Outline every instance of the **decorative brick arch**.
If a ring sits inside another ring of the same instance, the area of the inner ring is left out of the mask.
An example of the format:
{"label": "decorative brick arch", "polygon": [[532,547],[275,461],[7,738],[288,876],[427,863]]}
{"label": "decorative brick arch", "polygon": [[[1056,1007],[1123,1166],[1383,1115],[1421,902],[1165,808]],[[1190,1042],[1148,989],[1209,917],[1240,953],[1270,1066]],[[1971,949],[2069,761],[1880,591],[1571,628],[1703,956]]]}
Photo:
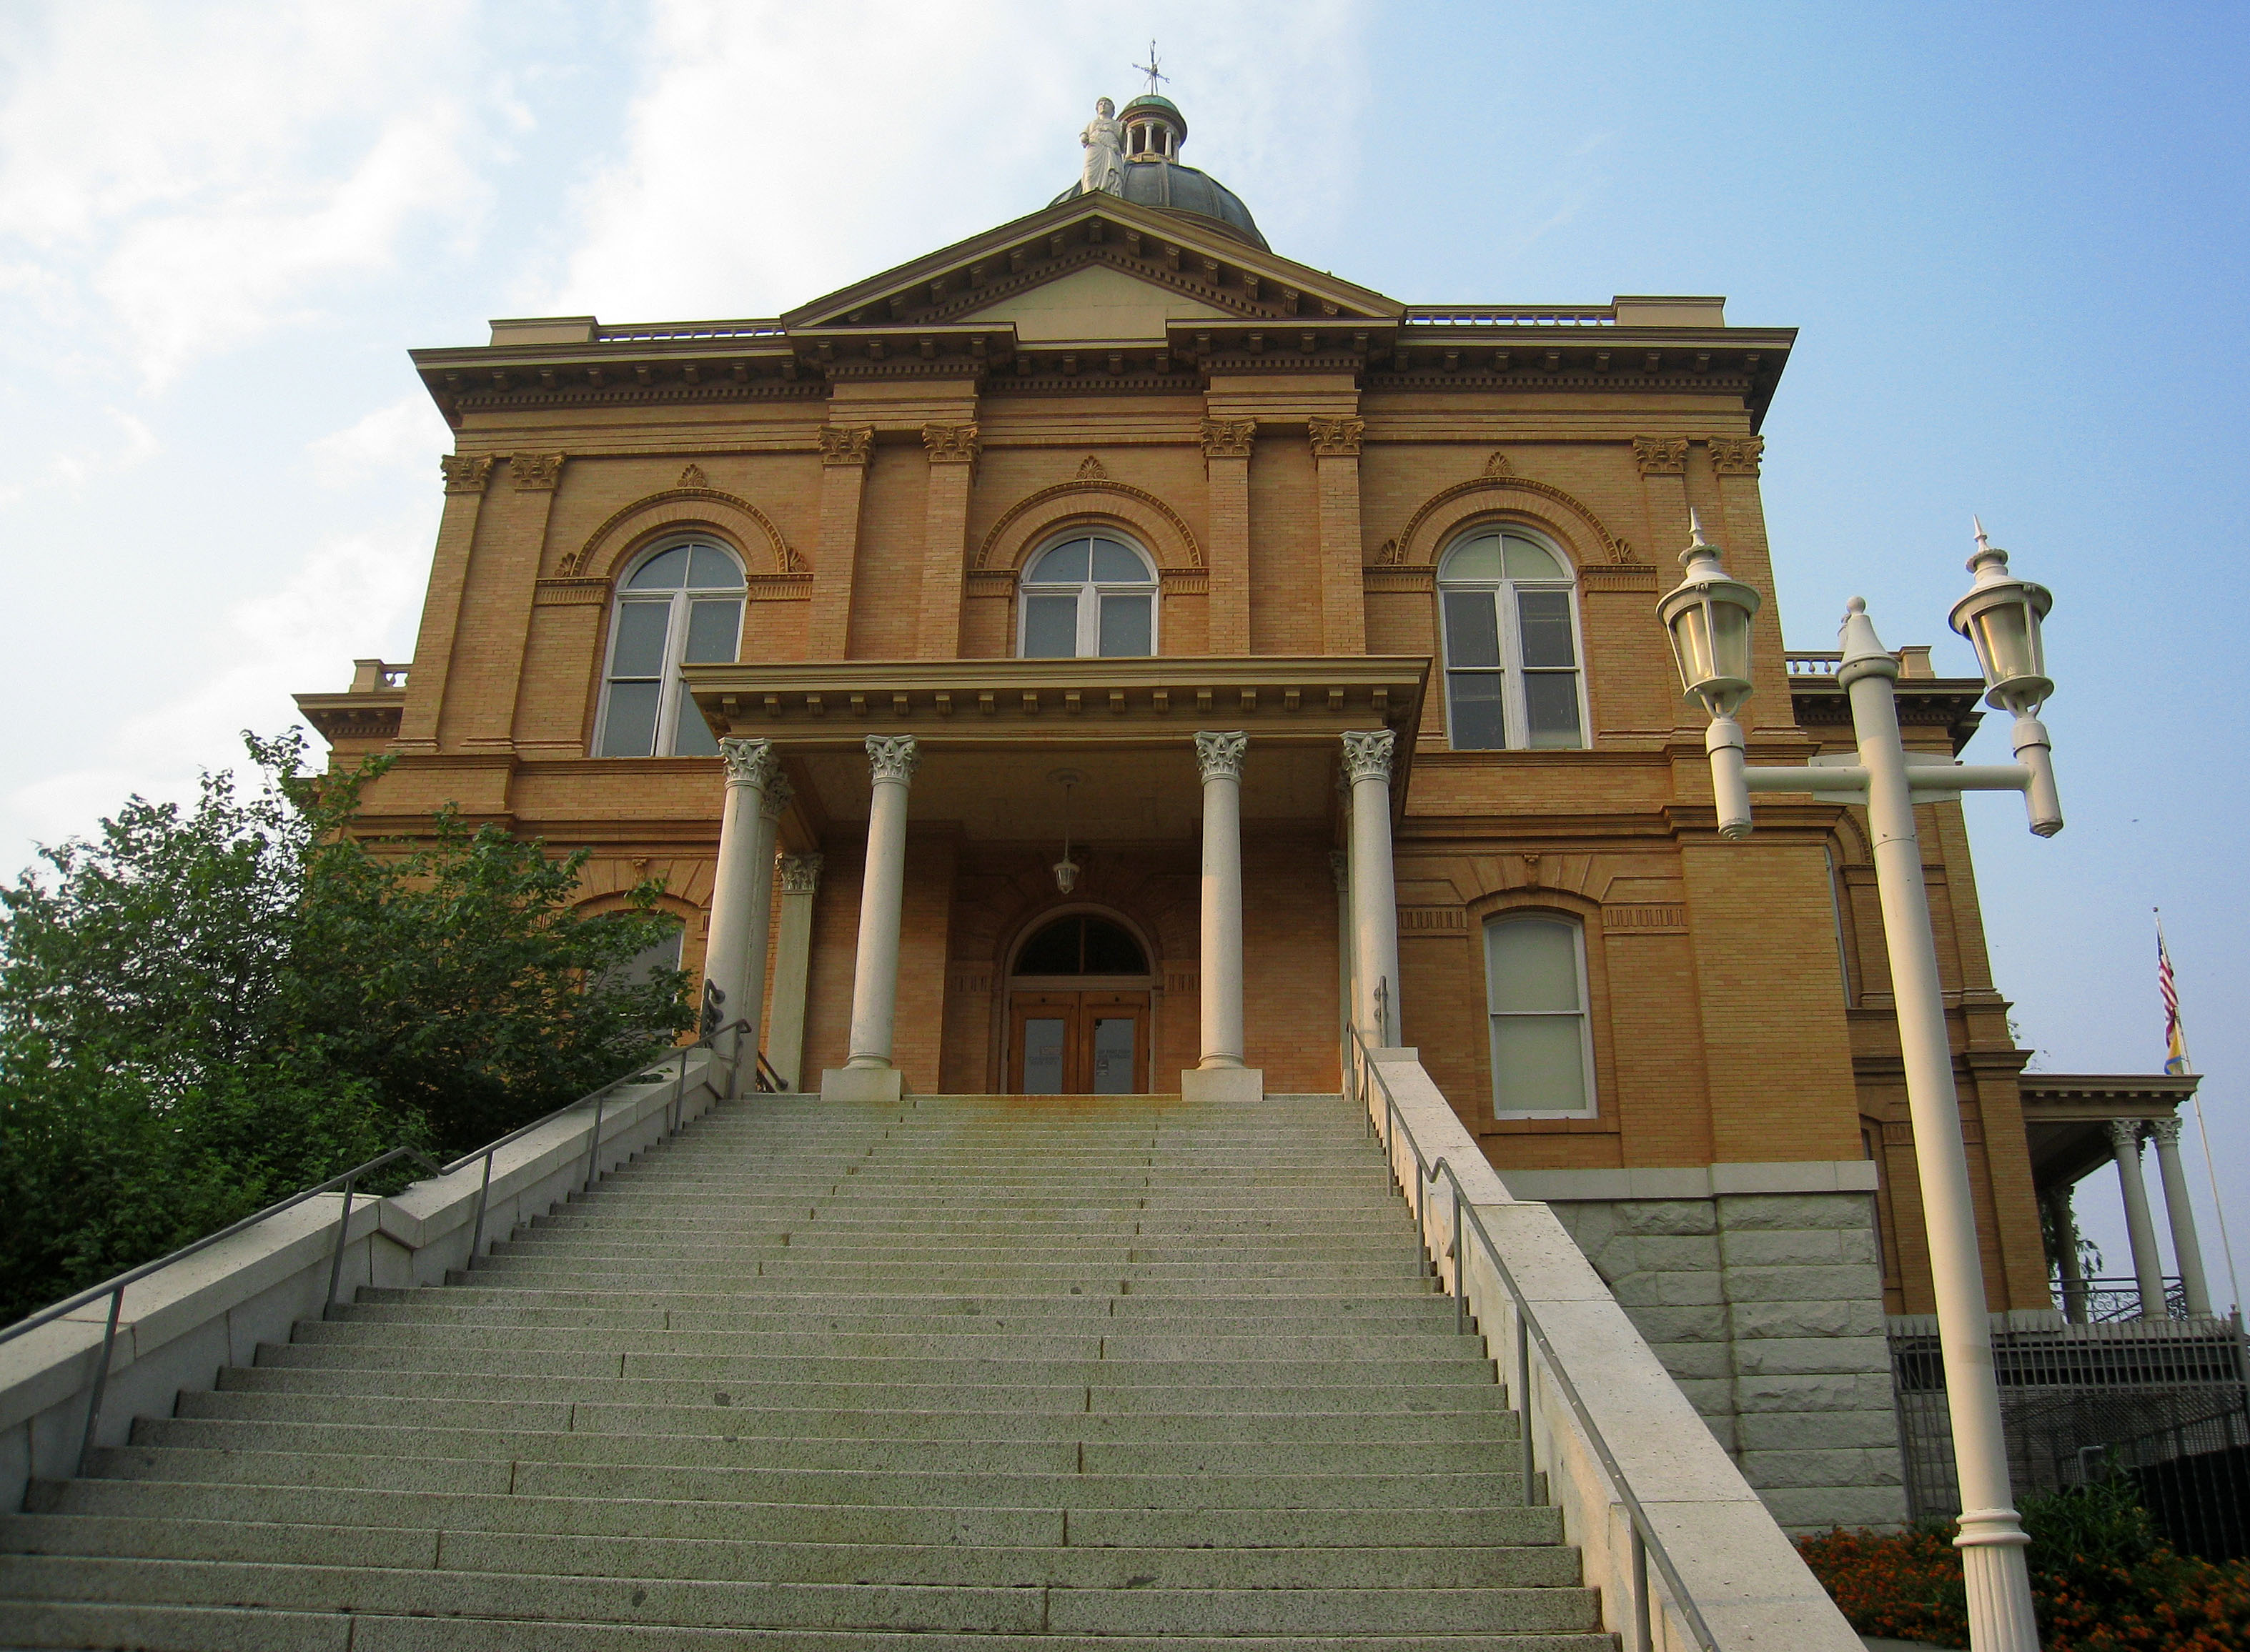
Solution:
{"label": "decorative brick arch", "polygon": [[565,555],[558,569],[559,577],[613,577],[619,564],[646,539],[659,532],[691,527],[714,529],[744,552],[763,541],[770,551],[775,575],[802,571],[805,565],[775,523],[752,503],[719,490],[705,487],[678,487],[651,495],[619,509],[598,527],[577,551]]}
{"label": "decorative brick arch", "polygon": [[[1384,560],[1394,566],[1433,567],[1439,553],[1462,527],[1480,517],[1515,518],[1529,522],[1556,540],[1582,567],[1591,561],[1629,565],[1637,562],[1630,544],[1613,536],[1588,506],[1559,488],[1529,478],[1506,475],[1486,475],[1445,488],[1418,509]],[[1586,555],[1587,547],[1598,547],[1599,557]]]}
{"label": "decorative brick arch", "polygon": [[1015,572],[1034,548],[1061,529],[1075,524],[1108,523],[1128,529],[1155,557],[1160,568],[1202,568],[1205,563],[1200,547],[1184,519],[1153,492],[1108,478],[1083,478],[1041,489],[1007,510],[987,533],[971,566],[975,573]]}

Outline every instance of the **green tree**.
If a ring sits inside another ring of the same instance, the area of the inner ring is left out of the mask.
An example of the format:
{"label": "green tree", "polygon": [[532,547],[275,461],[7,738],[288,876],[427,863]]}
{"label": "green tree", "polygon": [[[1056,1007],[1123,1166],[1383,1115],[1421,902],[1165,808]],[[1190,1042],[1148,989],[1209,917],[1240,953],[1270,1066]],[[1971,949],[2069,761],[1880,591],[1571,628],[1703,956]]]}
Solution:
{"label": "green tree", "polygon": [[656,1053],[689,1021],[683,976],[670,969],[632,981],[621,968],[674,923],[655,910],[653,886],[634,890],[627,910],[584,917],[573,909],[586,851],[559,858],[490,826],[471,829],[447,809],[417,843],[370,841],[353,829],[363,788],[383,763],[335,775],[307,773],[303,736],[246,740],[259,782],[246,788],[231,774],[207,774],[191,808],[131,800],[92,837],[41,850],[40,864],[0,891],[0,1317],[9,1318],[201,1235],[403,1141],[455,1153],[552,1109]]}

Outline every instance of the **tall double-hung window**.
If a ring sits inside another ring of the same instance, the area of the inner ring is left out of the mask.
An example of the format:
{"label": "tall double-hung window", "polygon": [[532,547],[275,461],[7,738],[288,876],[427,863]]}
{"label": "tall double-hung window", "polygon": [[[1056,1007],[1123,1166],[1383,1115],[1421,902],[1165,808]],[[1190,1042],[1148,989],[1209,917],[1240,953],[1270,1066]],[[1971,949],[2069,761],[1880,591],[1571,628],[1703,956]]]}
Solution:
{"label": "tall double-hung window", "polygon": [[599,756],[714,755],[716,740],[685,689],[680,668],[686,664],[732,663],[737,658],[746,590],[743,569],[731,551],[712,540],[699,539],[667,543],[645,556],[620,584],[615,603],[595,750]]}
{"label": "tall double-hung window", "polygon": [[1153,563],[1141,548],[1108,535],[1080,533],[1047,547],[1032,560],[1021,582],[1018,651],[1021,657],[1145,657],[1154,655],[1157,580]]}
{"label": "tall double-hung window", "polygon": [[1548,913],[1512,913],[1492,919],[1485,926],[1489,1030],[1495,1115],[1502,1117],[1590,1117],[1597,1111],[1583,926],[1574,918]]}
{"label": "tall double-hung window", "polygon": [[1570,566],[1556,549],[1514,528],[1487,527],[1471,530],[1450,548],[1439,566],[1438,584],[1442,613],[1449,741],[1452,749],[1575,749],[1584,747],[1586,721],[1574,581]]}

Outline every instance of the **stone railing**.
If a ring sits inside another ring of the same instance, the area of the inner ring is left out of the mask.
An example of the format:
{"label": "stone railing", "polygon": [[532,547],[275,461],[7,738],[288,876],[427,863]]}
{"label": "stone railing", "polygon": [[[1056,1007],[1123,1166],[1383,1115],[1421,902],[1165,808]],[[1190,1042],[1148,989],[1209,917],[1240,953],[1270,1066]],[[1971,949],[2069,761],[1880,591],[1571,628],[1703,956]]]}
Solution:
{"label": "stone railing", "polygon": [[595,343],[690,342],[779,337],[786,331],[778,320],[760,319],[628,325],[600,325],[595,329]]}
{"label": "stone railing", "polygon": [[402,689],[406,685],[412,664],[388,663],[378,658],[355,659],[355,670],[349,692],[356,694],[372,693]]}
{"label": "stone railing", "polygon": [[251,1363],[260,1342],[286,1341],[296,1321],[320,1317],[329,1300],[349,1301],[356,1288],[438,1284],[481,1249],[652,1145],[716,1100],[707,1050],[683,1053],[681,1074],[627,1078],[590,1096],[493,1151],[487,1188],[484,1148],[445,1174],[417,1182],[395,1195],[355,1202],[340,1233],[345,1195],[321,1194],[127,1284],[121,1297],[95,1434],[86,1433],[110,1314],[107,1298],[0,1343],[0,1511],[21,1509],[29,1482],[74,1475],[83,1447],[124,1443],[136,1415],[172,1415],[179,1392],[211,1389],[221,1368]]}
{"label": "stone railing", "polygon": [[1615,306],[1506,306],[1464,305],[1460,306],[1408,306],[1404,319],[1407,325],[1416,327],[1501,326],[1516,327],[1603,327],[1617,325]]}
{"label": "stone railing", "polygon": [[1547,1204],[1515,1200],[1410,1047],[1377,1050],[1352,1062],[1355,1082],[1417,1218],[1439,1281],[1494,1350],[1530,1442],[1525,1468],[1543,1476],[1548,1501],[1561,1507],[1566,1540],[1579,1546],[1586,1583],[1601,1592],[1605,1618],[1627,1649],[1646,1646],[1668,1652],[1744,1652],[1785,1646],[1792,1652],[1862,1652],[1862,1643],[1758,1497]]}
{"label": "stone railing", "polygon": [[[1840,650],[1792,650],[1784,651],[1785,672],[1791,678],[1833,678],[1843,658]],[[1930,660],[1930,645],[1907,645],[1894,651],[1894,657],[1899,661],[1901,678],[1929,678],[1936,676]]]}

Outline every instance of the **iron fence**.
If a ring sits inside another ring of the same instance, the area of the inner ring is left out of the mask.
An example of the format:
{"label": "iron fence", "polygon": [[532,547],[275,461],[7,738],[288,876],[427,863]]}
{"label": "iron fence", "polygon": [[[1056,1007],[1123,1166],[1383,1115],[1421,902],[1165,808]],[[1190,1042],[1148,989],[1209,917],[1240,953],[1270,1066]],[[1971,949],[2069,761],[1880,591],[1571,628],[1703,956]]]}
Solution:
{"label": "iron fence", "polygon": [[2250,1408],[2237,1406],[2218,1413],[2171,1424],[2130,1438],[2079,1448],[2054,1463],[2055,1477],[2065,1486],[2122,1477],[2131,1484],[2163,1538],[2175,1550],[2215,1561],[2250,1557]]}

